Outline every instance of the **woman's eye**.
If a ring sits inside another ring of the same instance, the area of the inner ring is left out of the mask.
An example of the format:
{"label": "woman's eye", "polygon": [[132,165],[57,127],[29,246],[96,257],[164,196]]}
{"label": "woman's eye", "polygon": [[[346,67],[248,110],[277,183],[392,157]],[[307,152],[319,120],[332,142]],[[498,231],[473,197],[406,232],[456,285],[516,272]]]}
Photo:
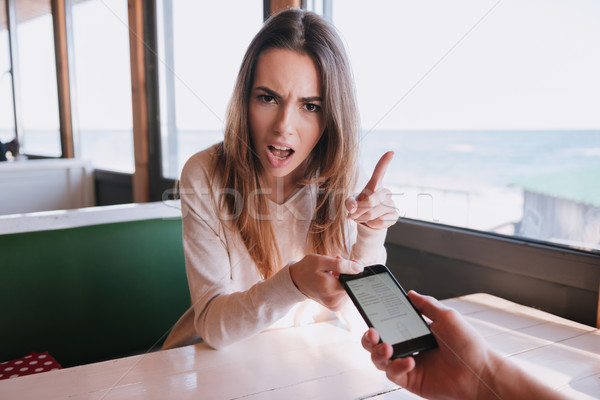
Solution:
{"label": "woman's eye", "polygon": [[273,96],[265,95],[258,95],[259,99],[265,103],[272,103],[274,102],[274,98]]}
{"label": "woman's eye", "polygon": [[310,112],[316,112],[320,111],[321,107],[315,104],[310,103],[306,103],[308,104],[305,104],[305,109]]}

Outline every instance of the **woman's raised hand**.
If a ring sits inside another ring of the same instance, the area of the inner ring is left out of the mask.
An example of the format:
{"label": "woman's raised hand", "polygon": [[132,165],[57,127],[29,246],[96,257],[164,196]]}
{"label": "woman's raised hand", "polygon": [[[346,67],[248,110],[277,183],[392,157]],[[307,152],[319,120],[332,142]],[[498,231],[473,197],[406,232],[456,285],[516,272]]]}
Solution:
{"label": "woman's raised hand", "polygon": [[348,217],[373,229],[385,229],[392,225],[397,221],[399,214],[393,202],[391,193],[388,189],[381,187],[381,183],[385,174],[388,165],[392,160],[394,153],[390,151],[384,154],[378,162],[374,170],[372,177],[358,196],[352,196],[346,199],[345,204],[348,213]]}

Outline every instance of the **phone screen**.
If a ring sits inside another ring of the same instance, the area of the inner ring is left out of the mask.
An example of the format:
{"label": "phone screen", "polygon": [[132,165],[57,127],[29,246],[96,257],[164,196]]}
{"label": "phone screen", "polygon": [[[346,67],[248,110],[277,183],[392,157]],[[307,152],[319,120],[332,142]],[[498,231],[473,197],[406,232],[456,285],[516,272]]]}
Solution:
{"label": "phone screen", "polygon": [[340,275],[340,280],[368,325],[374,327],[378,332],[382,341],[392,344],[394,348],[394,357],[403,357],[407,355],[415,354],[421,351],[436,347],[436,343],[427,324],[410,302],[404,291],[386,267],[381,265],[366,267],[363,273],[355,275]]}
{"label": "phone screen", "polygon": [[383,341],[394,344],[429,334],[429,329],[397,285],[387,273],[380,273],[349,281],[348,285],[356,297],[362,308],[381,337]]}

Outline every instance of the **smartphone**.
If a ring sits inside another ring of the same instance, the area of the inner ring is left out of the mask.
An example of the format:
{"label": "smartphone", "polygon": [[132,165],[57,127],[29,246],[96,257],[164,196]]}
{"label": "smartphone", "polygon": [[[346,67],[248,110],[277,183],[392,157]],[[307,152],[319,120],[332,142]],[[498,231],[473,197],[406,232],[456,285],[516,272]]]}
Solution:
{"label": "smartphone", "polygon": [[380,341],[390,343],[393,347],[393,358],[400,358],[415,355],[426,350],[437,348],[437,343],[428,325],[420,314],[414,307],[403,288],[399,284],[386,266],[380,265],[365,267],[363,272],[355,275],[341,274],[339,279],[368,326],[375,328],[381,337]]}

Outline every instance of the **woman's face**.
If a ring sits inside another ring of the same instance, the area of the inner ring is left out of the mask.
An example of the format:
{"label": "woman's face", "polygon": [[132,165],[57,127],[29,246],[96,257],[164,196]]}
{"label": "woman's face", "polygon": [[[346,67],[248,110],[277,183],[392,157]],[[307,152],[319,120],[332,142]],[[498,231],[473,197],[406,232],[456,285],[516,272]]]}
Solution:
{"label": "woman's face", "polygon": [[319,70],[311,57],[291,50],[277,49],[267,49],[260,54],[257,61],[249,102],[249,116],[250,130],[254,148],[260,160],[267,178],[273,183],[273,178],[284,178],[285,185],[294,184],[304,177],[305,161],[324,132],[324,119],[322,113],[322,91]]}

